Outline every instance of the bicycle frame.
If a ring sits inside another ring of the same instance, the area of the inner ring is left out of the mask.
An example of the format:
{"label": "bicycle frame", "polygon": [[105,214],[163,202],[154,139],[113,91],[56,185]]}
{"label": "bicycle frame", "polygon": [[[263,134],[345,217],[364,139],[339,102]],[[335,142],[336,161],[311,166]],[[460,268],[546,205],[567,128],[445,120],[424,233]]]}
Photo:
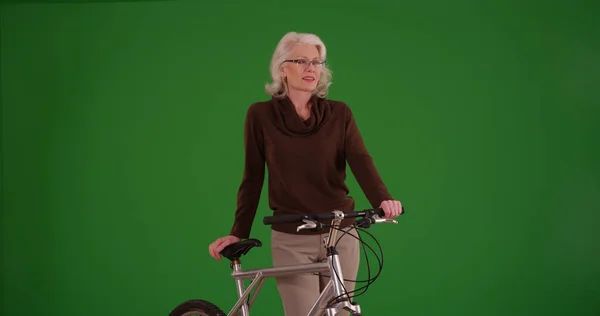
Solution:
{"label": "bicycle frame", "polygon": [[[340,223],[344,216],[342,212],[334,211],[335,217],[332,221],[329,235],[325,246],[327,250],[327,262],[323,262],[297,265],[242,270],[240,260],[233,260],[231,266],[233,270],[232,276],[236,283],[236,287],[238,298],[236,303],[228,314],[228,316],[237,315],[241,310],[241,316],[249,316],[249,310],[262,287],[263,283],[266,278],[295,274],[329,272],[330,277],[327,284],[314,303],[307,316],[321,316],[325,313],[329,316],[335,315],[340,311],[344,309],[353,311],[355,316],[361,314],[360,306],[356,304],[352,304],[349,298],[344,291],[343,281],[344,277],[342,273],[341,265],[335,245]],[[244,284],[245,279],[253,279],[249,286],[245,289]],[[338,298],[336,302],[330,306],[330,300],[337,297]],[[254,290],[252,297],[248,300],[251,290]]]}

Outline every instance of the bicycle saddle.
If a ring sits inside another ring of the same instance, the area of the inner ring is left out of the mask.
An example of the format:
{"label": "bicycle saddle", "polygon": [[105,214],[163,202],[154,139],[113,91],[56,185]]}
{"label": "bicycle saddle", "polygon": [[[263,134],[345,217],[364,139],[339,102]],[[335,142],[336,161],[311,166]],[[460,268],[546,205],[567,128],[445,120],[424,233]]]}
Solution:
{"label": "bicycle saddle", "polygon": [[223,256],[232,261],[237,260],[243,255],[247,254],[249,250],[255,247],[261,247],[262,245],[261,241],[257,239],[251,239],[247,239],[230,245],[224,248],[220,253]]}

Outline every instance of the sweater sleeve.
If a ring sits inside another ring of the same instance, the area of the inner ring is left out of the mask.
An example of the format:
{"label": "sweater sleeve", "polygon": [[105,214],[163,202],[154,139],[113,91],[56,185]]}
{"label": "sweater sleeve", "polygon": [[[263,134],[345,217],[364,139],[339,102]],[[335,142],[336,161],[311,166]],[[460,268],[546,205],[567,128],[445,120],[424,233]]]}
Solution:
{"label": "sweater sleeve", "polygon": [[241,239],[249,238],[254,218],[257,210],[264,181],[265,169],[264,143],[262,133],[256,112],[256,106],[251,106],[247,112],[244,127],[244,148],[245,152],[244,165],[242,180],[237,193],[237,208],[235,213],[234,222],[230,234],[238,237]]}
{"label": "sweater sleeve", "polygon": [[350,108],[346,106],[346,122],[345,151],[346,159],[357,181],[373,208],[377,208],[385,200],[392,200],[393,198],[387,189],[375,167],[374,162],[364,143],[362,136],[359,130],[352,112]]}

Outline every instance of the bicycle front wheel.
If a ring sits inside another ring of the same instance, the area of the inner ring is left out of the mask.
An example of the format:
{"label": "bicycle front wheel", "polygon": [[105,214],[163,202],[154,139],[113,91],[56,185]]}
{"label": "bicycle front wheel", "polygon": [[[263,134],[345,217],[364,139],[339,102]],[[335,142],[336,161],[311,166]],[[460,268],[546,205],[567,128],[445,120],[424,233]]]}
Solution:
{"label": "bicycle front wheel", "polygon": [[177,306],[168,316],[226,316],[226,314],[218,307],[212,303],[204,300],[189,300]]}

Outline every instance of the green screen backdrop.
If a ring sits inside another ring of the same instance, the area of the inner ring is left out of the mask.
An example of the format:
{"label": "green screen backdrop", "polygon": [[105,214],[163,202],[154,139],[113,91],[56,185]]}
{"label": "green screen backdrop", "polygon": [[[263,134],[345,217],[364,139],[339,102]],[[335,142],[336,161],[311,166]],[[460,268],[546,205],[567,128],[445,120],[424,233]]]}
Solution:
{"label": "green screen backdrop", "polygon": [[[279,38],[289,31],[318,33],[328,47],[328,60],[334,74],[330,97],[347,102],[352,108],[368,146],[389,189],[410,211],[398,224],[371,228],[385,251],[384,271],[366,294],[358,298],[366,315],[598,315],[600,311],[600,235],[598,231],[600,186],[599,105],[600,77],[599,4],[593,1],[434,1],[174,1],[61,3],[13,1],[1,6],[2,178],[2,316],[23,316],[34,312],[52,316],[165,315],[180,302],[193,298],[209,299],[227,312],[236,299],[228,262],[210,259],[207,244],[230,231],[242,172],[244,116],[250,103],[268,98],[264,91],[270,58]],[[270,214],[264,193],[251,236],[263,240],[263,247],[255,249],[243,261],[245,269],[270,265],[269,227],[262,225],[262,217]],[[282,307],[273,280],[268,280],[256,302],[252,315],[282,315]],[[370,207],[350,172],[348,182],[359,209]],[[364,260],[359,277],[367,277]]]}

